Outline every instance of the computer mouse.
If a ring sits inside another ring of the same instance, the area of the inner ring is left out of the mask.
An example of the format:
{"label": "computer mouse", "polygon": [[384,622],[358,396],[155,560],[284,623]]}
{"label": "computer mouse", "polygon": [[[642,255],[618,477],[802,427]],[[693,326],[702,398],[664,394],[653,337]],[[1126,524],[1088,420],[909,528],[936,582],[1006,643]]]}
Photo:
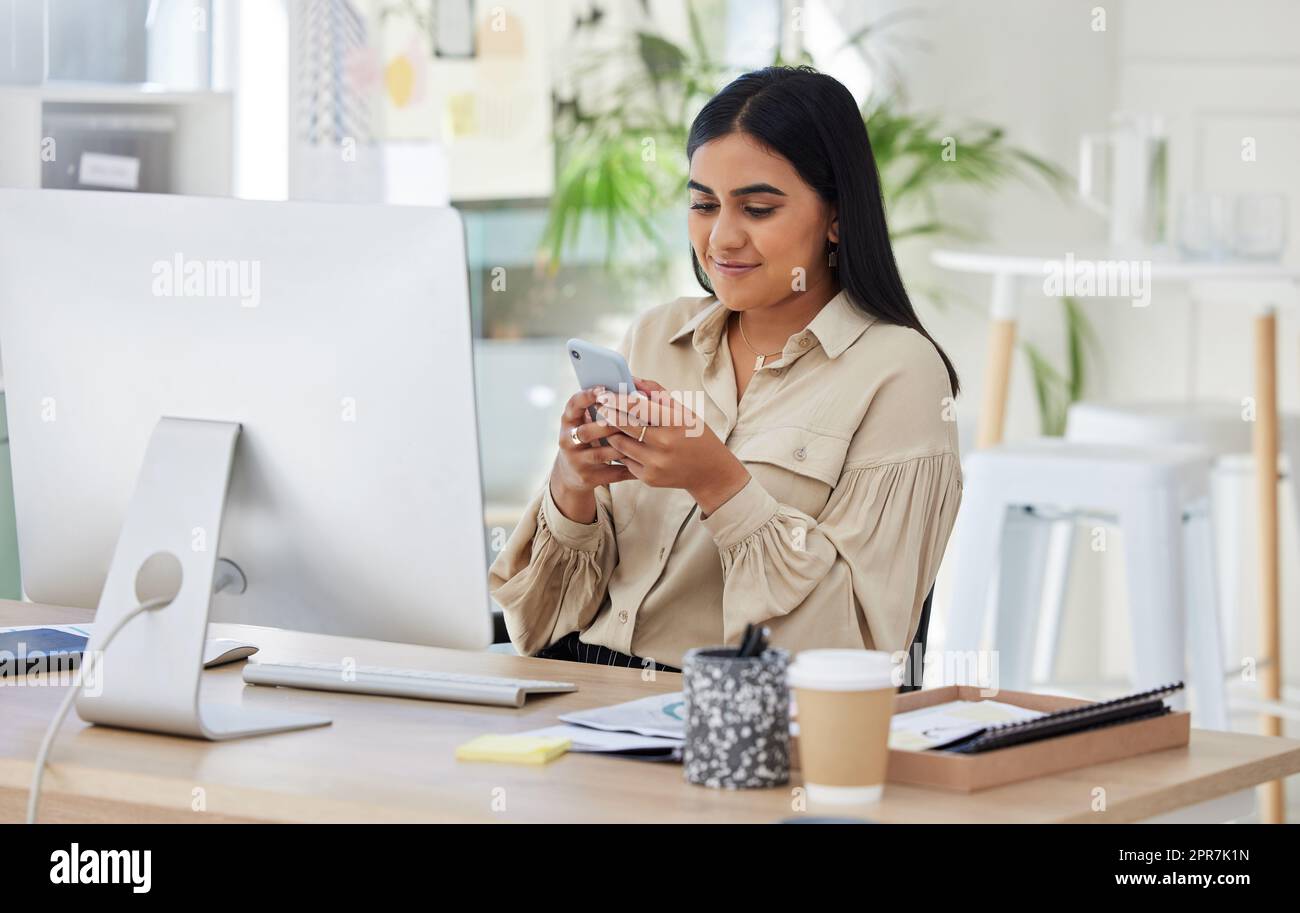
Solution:
{"label": "computer mouse", "polygon": [[259,648],[252,644],[231,639],[206,639],[204,651],[204,668],[210,668],[242,660],[258,652]]}

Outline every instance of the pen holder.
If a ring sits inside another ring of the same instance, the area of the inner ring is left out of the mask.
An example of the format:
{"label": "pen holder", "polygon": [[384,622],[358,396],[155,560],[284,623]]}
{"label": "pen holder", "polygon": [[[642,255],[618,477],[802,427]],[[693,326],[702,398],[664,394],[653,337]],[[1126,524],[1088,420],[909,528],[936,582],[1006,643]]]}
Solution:
{"label": "pen holder", "polygon": [[716,788],[759,788],[785,784],[789,779],[789,695],[787,679],[788,651],[771,647],[757,656],[739,658],[735,647],[694,648],[686,653],[682,666],[685,712],[684,775],[689,782]]}

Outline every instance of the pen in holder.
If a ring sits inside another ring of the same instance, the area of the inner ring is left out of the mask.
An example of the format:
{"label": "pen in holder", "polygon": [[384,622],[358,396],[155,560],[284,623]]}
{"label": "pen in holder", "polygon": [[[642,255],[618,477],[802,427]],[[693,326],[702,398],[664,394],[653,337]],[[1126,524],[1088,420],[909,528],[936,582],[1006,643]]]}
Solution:
{"label": "pen in holder", "polygon": [[787,679],[788,651],[761,647],[751,655],[742,655],[742,648],[728,647],[699,648],[688,651],[683,660],[683,685],[685,712],[684,775],[689,782],[720,789],[759,788],[785,784],[789,779],[789,695]]}

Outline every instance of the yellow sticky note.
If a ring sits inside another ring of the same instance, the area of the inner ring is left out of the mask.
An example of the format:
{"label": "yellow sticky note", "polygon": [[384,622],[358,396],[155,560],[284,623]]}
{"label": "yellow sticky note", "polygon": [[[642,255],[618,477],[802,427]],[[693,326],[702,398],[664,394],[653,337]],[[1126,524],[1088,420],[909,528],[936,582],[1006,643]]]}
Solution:
{"label": "yellow sticky note", "polygon": [[565,738],[512,735],[482,735],[456,748],[456,759],[464,761],[482,761],[539,765],[547,763],[567,752],[571,745],[571,740]]}

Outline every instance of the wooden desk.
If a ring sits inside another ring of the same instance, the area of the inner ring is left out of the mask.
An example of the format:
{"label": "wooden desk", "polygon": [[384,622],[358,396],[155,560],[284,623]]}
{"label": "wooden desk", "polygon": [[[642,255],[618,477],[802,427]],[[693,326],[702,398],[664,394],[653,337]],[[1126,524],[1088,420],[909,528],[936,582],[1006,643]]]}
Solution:
{"label": "wooden desk", "polygon": [[[680,689],[680,675],[663,673],[644,683],[640,671],[485,653],[471,653],[217,623],[210,634],[258,642],[262,658],[331,661],[353,656],[359,664],[423,667],[534,678],[554,677],[579,683],[576,693],[533,698],[521,710],[244,685],[238,663],[203,674],[204,699],[329,714],[335,721],[330,727],[217,743],[87,726],[72,713],[52,753],[39,815],[43,822],[248,821],[342,822],[773,822],[792,815],[799,798],[797,770],[789,787],[731,793],[686,784],[680,766],[572,753],[542,768],[455,761],[454,747],[481,733],[521,731],[555,723],[556,714]],[[1203,803],[1300,771],[1300,741],[1194,730],[1190,746],[967,795],[890,785],[882,801],[863,812],[876,820],[897,822],[1129,822]],[[0,699],[0,821],[22,821],[33,758],[65,688],[1,686]],[[90,611],[0,601],[0,625],[88,622]],[[1106,789],[1106,811],[1092,812],[1093,790]],[[808,813],[837,813],[838,809],[810,807]]]}

